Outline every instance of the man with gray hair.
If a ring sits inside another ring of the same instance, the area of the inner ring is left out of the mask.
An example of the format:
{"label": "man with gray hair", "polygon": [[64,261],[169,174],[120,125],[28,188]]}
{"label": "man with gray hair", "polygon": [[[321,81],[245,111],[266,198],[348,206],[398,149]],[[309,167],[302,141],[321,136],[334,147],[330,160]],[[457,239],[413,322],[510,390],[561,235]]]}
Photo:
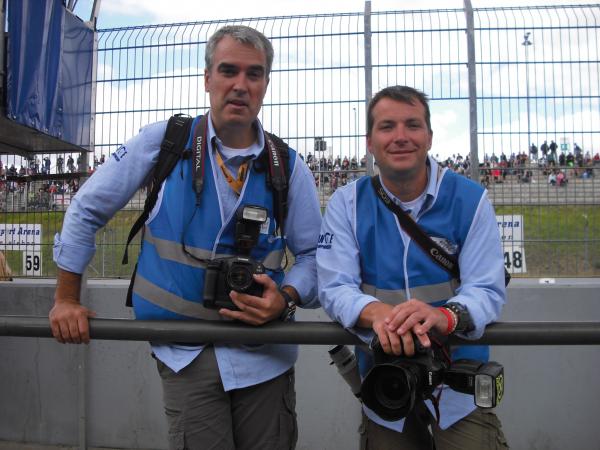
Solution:
{"label": "man with gray hair", "polygon": [[[275,136],[264,131],[257,118],[267,89],[274,51],[266,36],[246,26],[226,26],[215,32],[206,45],[205,89],[210,98],[210,112],[193,120],[187,146],[190,157],[181,159],[163,183],[157,201],[145,223],[142,246],[131,291],[136,319],[237,320],[257,326],[274,320],[291,321],[296,307],[317,307],[315,254],[321,218],[320,207],[312,174],[302,159]],[[295,345],[228,345],[205,343],[151,342],[161,380],[171,449],[294,449],[297,438],[294,381],[294,365],[299,351]],[[80,190],[67,211],[61,233],[55,237],[54,255],[59,271],[54,308],[49,312],[54,337],[61,343],[89,343],[88,318],[95,314],[79,303],[81,275],[94,253],[94,233],[112,217],[147,180],[155,166],[167,124],[162,122],[146,126],[109,158]],[[295,256],[291,269],[284,274],[282,265],[287,249]],[[240,249],[240,241],[253,234],[253,245]],[[250,270],[245,263],[250,259],[260,263]],[[285,177],[273,172],[274,167],[285,168]],[[284,185],[286,193],[276,189],[278,183]],[[246,274],[249,288],[242,285]]]}

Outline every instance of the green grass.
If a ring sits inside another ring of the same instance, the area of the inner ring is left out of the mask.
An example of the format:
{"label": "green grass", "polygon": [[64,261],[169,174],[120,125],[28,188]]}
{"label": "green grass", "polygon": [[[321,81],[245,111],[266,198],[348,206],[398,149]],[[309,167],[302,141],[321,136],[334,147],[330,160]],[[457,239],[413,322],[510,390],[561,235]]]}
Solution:
{"label": "green grass", "polygon": [[530,206],[496,207],[496,214],[514,214],[523,216],[525,249],[527,268],[527,276],[543,277],[600,276],[600,207],[592,205],[564,206]]}
{"label": "green grass", "polygon": [[[524,241],[527,269],[527,274],[515,276],[538,277],[557,277],[600,276],[600,207],[588,205],[583,206],[504,206],[496,208],[496,215],[522,215],[524,224]],[[139,214],[139,211],[121,211],[111,220],[107,226],[98,232],[96,239],[97,251],[90,265],[89,276],[93,278],[100,277],[130,278],[139,250],[139,236],[131,243],[129,251],[129,265],[120,265],[129,231]],[[52,247],[54,235],[61,228],[64,212],[37,212],[5,213],[0,214],[0,223],[40,223],[42,227],[42,272],[44,277],[56,277],[56,267],[52,260]],[[14,275],[19,276],[23,273],[22,262],[23,257],[21,251],[7,251],[6,256]]]}

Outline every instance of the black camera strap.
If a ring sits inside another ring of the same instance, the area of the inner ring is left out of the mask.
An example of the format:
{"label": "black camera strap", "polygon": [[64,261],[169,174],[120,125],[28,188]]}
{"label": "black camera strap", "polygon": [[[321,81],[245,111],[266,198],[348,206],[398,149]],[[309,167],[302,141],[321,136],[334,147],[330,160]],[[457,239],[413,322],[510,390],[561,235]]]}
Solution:
{"label": "black camera strap", "polygon": [[377,194],[387,208],[391,210],[396,216],[400,224],[404,230],[422,249],[431,259],[449,273],[455,279],[460,280],[460,272],[457,258],[449,253],[427,235],[419,225],[414,221],[410,215],[405,212],[388,196],[377,175],[371,177],[371,183]]}
{"label": "black camera strap", "polygon": [[200,203],[202,190],[203,188],[205,167],[206,149],[208,144],[207,133],[207,114],[205,114],[199,120],[194,130],[192,142],[193,174],[192,178],[193,188],[196,195],[196,208]]}
{"label": "black camera strap", "polygon": [[265,138],[266,150],[268,155],[269,167],[267,173],[267,182],[271,188],[275,197],[274,206],[274,214],[277,221],[277,227],[281,236],[283,236],[284,228],[284,222],[287,215],[287,198],[289,186],[287,168],[289,157],[282,159],[284,152],[287,153],[288,146],[283,140],[272,134],[265,132]]}
{"label": "black camera strap", "polygon": [[[377,194],[384,204],[389,209],[396,215],[400,224],[404,230],[422,249],[431,259],[450,274],[454,278],[460,281],[460,270],[457,257],[450,254],[438,244],[414,221],[410,215],[405,212],[388,196],[377,175],[371,177],[372,185]],[[505,286],[508,286],[511,276],[505,268],[504,274],[505,278]]]}

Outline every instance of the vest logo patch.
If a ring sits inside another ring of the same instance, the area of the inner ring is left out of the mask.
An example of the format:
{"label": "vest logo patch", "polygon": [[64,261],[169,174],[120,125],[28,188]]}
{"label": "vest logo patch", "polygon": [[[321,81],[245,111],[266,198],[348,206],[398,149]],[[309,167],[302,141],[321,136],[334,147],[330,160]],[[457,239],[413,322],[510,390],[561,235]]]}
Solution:
{"label": "vest logo patch", "polygon": [[327,249],[331,249],[332,243],[334,237],[333,233],[326,232],[328,233],[320,234],[319,236],[317,248]]}
{"label": "vest logo patch", "polygon": [[265,234],[265,235],[269,234],[270,220],[271,219],[267,217],[267,220],[261,225],[260,230],[260,234]]}
{"label": "vest logo patch", "polygon": [[125,146],[121,146],[112,154],[113,158],[118,162],[127,154],[127,151]]}

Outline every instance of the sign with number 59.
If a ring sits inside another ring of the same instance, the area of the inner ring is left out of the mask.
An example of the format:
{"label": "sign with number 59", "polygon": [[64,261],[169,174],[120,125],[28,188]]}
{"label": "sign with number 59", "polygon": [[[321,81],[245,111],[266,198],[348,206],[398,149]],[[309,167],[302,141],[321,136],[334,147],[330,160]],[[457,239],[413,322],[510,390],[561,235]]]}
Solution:
{"label": "sign with number 59", "polygon": [[42,276],[42,257],[41,252],[31,252],[23,251],[23,275],[28,276]]}

